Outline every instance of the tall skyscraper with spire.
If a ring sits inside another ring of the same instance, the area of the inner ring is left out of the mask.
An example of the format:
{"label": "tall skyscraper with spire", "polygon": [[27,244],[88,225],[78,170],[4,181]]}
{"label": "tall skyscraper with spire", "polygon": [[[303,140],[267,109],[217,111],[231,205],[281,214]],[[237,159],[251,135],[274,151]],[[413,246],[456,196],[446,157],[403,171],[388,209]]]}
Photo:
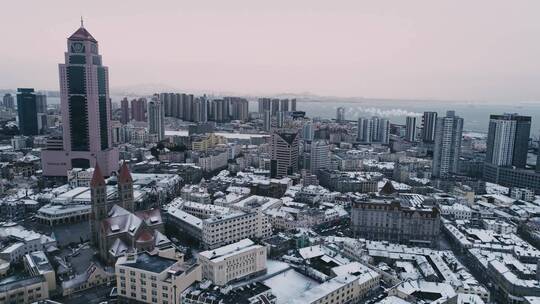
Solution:
{"label": "tall skyscraper with spire", "polygon": [[111,103],[109,95],[108,68],[102,64],[102,58],[98,51],[98,42],[86,29],[81,21],[81,26],[67,40],[67,52],[65,52],[65,63],[59,65],[61,105],[63,129],[63,151],[56,150],[52,151],[46,150],[42,152],[44,176],[65,176],[68,170],[75,167],[80,168],[88,168],[93,167],[98,163],[104,175],[108,176],[118,168],[118,151],[112,145],[112,139],[110,131],[111,123]]}

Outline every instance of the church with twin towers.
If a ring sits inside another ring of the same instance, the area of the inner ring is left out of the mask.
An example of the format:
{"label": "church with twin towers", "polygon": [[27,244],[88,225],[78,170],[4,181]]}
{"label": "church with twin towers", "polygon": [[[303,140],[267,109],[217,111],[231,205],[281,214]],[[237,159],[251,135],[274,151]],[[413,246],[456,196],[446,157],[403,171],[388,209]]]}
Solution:
{"label": "church with twin towers", "polygon": [[73,168],[90,168],[99,165],[104,175],[109,176],[118,170],[119,162],[119,151],[112,145],[111,130],[111,102],[109,94],[109,76],[108,67],[104,66],[99,51],[98,41],[88,32],[81,19],[81,25],[72,35],[67,38],[67,50],[65,54],[65,63],[59,64],[61,108],[63,131],[62,139],[51,139],[46,148],[42,153],[43,176],[61,177],[67,175],[67,171]]}

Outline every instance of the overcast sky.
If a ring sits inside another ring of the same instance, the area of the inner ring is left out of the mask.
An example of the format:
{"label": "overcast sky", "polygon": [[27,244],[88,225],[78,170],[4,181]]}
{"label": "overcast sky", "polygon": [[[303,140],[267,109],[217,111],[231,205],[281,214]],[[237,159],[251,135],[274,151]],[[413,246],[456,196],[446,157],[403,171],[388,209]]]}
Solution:
{"label": "overcast sky", "polygon": [[5,1],[2,5],[3,14],[0,20],[0,88],[32,87],[58,90],[58,63],[62,62],[66,46],[65,39],[79,27],[80,15],[84,16],[85,26],[99,42],[104,64],[110,68],[110,84],[111,88],[147,84],[158,84],[185,90],[224,91],[259,94],[310,92],[323,95],[401,98],[519,101],[540,100],[540,1],[456,0],[405,0],[385,1],[295,0],[137,1],[113,1],[36,0],[32,1]]}

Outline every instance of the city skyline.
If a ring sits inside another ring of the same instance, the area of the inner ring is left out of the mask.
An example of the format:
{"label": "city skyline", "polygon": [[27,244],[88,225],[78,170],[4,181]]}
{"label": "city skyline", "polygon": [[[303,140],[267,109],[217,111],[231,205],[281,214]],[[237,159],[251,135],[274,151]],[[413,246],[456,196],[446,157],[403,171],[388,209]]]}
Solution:
{"label": "city skyline", "polygon": [[[129,7],[112,5],[104,15],[99,5],[81,10],[76,3],[67,3],[55,11],[36,2],[36,10],[45,14],[8,15],[3,22],[18,25],[17,34],[8,33],[10,26],[2,27],[0,33],[12,47],[0,50],[0,67],[6,76],[0,77],[0,88],[33,87],[58,90],[55,66],[61,58],[62,39],[71,34],[66,29],[78,25],[80,15],[84,16],[87,28],[100,39],[108,56],[104,64],[115,67],[111,72],[111,88],[138,88],[153,86],[182,90],[252,94],[311,93],[325,96],[452,100],[526,101],[539,100],[540,91],[537,87],[540,69],[534,58],[540,47],[534,38],[540,33],[540,26],[531,21],[537,4],[531,1],[508,4],[489,2],[490,12],[484,10],[485,2],[467,3],[468,11],[458,4],[413,2],[406,4],[347,2],[338,7],[323,2],[255,4],[242,0],[211,5],[168,2],[158,6],[138,2]],[[10,4],[9,11],[22,11],[18,4]],[[145,73],[135,72],[140,64],[146,65]],[[499,21],[504,18],[505,27],[499,26]]]}

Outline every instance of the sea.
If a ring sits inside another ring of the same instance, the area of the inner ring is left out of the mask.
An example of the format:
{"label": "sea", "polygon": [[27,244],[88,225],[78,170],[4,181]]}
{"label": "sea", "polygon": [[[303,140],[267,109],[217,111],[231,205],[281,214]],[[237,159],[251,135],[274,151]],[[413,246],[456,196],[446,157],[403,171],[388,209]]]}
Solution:
{"label": "sea", "polygon": [[[391,100],[363,99],[356,101],[316,101],[308,100],[304,101],[299,99],[297,103],[297,110],[306,112],[306,116],[311,117],[317,117],[329,119],[336,117],[336,112],[338,107],[345,107],[345,118],[348,120],[356,120],[360,117],[366,117],[377,116],[387,118],[393,123],[400,124],[405,124],[406,116],[415,116],[419,117],[417,124],[421,123],[421,116],[424,111],[434,111],[439,113],[439,115],[445,115],[446,111],[453,110],[456,114],[464,119],[464,130],[471,132],[487,133],[490,114],[516,113],[532,116],[531,136],[536,140],[540,139],[540,102],[507,103],[471,102],[414,101],[410,100]],[[253,112],[258,110],[258,105],[256,100],[250,100],[249,105],[249,111]],[[57,104],[61,102],[58,97],[48,97],[48,104]],[[110,96],[113,102],[119,103],[123,96]]]}

